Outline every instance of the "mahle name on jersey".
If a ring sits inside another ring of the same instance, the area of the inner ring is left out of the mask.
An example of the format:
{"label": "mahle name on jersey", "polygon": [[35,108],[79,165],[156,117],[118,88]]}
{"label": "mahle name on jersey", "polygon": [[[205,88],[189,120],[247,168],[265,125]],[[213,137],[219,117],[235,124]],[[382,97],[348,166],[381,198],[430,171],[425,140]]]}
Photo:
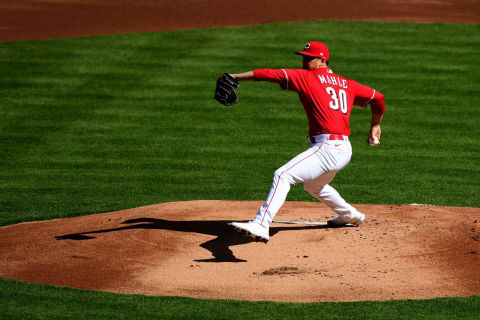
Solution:
{"label": "mahle name on jersey", "polygon": [[346,79],[341,79],[340,77],[336,76],[322,75],[318,75],[318,77],[322,84],[326,84],[335,85],[346,89],[347,88],[348,88]]}

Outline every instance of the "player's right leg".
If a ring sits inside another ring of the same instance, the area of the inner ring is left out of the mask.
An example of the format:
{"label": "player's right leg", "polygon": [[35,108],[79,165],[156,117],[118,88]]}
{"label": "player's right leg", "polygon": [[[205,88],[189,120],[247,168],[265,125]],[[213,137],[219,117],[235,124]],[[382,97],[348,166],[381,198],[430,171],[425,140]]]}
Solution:
{"label": "player's right leg", "polygon": [[269,194],[265,202],[258,211],[253,221],[262,225],[268,227],[279,210],[284,203],[291,186],[300,183],[313,179],[326,173],[325,169],[321,162],[322,145],[309,148],[308,150],[296,156],[283,166],[275,171]]}

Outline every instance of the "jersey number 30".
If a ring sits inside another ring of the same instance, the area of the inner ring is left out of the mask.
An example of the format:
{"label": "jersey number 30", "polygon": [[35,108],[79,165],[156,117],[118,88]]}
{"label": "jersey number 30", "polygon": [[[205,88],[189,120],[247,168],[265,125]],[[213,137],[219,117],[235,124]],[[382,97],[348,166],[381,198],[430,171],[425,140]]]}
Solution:
{"label": "jersey number 30", "polygon": [[340,109],[343,114],[347,114],[348,111],[347,96],[346,92],[342,89],[339,90],[338,95],[334,89],[330,87],[327,87],[326,90],[329,95],[330,95],[332,100],[330,101],[329,105],[331,109],[336,110]]}

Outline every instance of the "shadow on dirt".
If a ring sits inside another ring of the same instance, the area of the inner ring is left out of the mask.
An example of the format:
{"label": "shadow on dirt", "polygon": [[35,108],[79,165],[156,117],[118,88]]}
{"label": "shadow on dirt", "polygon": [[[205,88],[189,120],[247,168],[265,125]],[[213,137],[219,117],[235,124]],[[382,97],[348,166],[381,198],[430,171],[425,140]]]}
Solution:
{"label": "shadow on dirt", "polygon": [[[56,236],[56,240],[83,240],[96,239],[93,235],[98,234],[128,230],[133,229],[150,229],[169,230],[185,232],[190,232],[215,236],[217,237],[199,245],[206,249],[212,253],[213,258],[207,259],[193,260],[197,262],[246,262],[246,260],[237,258],[229,248],[233,246],[254,242],[252,238],[243,235],[237,232],[228,224],[233,221],[223,220],[181,221],[171,221],[162,219],[150,218],[139,218],[125,221],[121,224],[130,224],[126,226],[110,229],[96,230],[64,235]],[[270,227],[270,237],[274,236],[277,232],[314,229],[322,229],[333,228],[326,226],[286,226],[284,227]]]}

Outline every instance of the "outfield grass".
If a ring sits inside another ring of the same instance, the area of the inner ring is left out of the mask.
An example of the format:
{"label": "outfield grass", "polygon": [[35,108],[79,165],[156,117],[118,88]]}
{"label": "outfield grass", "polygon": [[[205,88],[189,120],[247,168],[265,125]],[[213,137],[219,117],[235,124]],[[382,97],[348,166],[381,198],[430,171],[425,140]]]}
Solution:
{"label": "outfield grass", "polygon": [[[324,40],[332,50],[331,65],[336,72],[374,87],[385,94],[387,107],[381,148],[373,149],[364,143],[369,126],[369,111],[357,108],[351,117],[353,153],[351,164],[332,183],[352,203],[423,203],[479,207],[479,130],[478,123],[480,66],[478,25],[327,22],[309,22],[235,28],[213,29],[0,44],[0,63],[6,67],[0,80],[0,108],[2,114],[0,152],[0,225],[29,220],[65,217],[134,207],[167,201],[201,199],[258,200],[266,197],[274,170],[306,148],[307,121],[297,96],[270,83],[243,83],[239,89],[240,103],[232,108],[223,107],[212,99],[216,76],[223,71],[238,72],[260,67],[298,67],[301,61],[292,51],[302,47],[308,39]],[[295,187],[288,200],[316,201],[300,187]]]}
{"label": "outfield grass", "polygon": [[[240,103],[229,109],[212,100],[216,77],[223,72],[240,72],[262,67],[299,67],[302,61],[292,52],[303,47],[308,40],[320,40],[327,43],[331,51],[331,67],[339,74],[353,78],[384,93],[387,105],[381,147],[373,149],[364,143],[369,127],[370,112],[356,107],[351,118],[353,156],[350,165],[337,176],[332,184],[351,203],[420,203],[479,207],[480,149],[479,135],[480,30],[478,25],[448,24],[416,24],[326,21],[96,37],[71,39],[0,43],[0,63],[3,67],[0,79],[0,186],[0,225],[118,210],[163,202],[200,199],[263,200],[267,195],[274,170],[306,148],[307,121],[297,96],[270,83],[242,83],[239,89]],[[195,300],[154,300],[133,296],[111,295],[112,301],[131,300],[133,304],[167,304],[171,301],[188,301],[197,309]],[[28,286],[2,281],[0,287],[18,297]],[[297,185],[289,195],[288,200],[315,201]],[[459,302],[478,307],[478,299],[445,300]],[[50,295],[63,294],[61,289],[41,288]],[[22,315],[25,310],[12,307],[12,314]],[[95,298],[96,293],[77,293]]]}

